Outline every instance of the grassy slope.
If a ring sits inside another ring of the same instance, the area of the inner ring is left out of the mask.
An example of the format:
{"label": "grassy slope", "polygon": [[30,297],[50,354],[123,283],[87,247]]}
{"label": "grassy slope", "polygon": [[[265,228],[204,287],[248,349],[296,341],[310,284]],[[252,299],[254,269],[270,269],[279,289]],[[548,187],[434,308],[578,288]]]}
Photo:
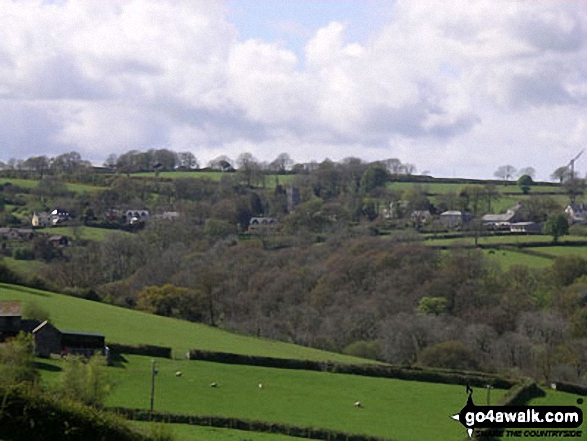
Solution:
{"label": "grassy slope", "polygon": [[70,227],[72,226],[63,226],[61,227],[56,227],[44,228],[37,231],[40,233],[54,235],[65,235],[71,239],[76,237],[76,235],[80,238],[95,241],[101,241],[108,235],[115,233],[131,234],[123,230],[119,230],[100,228],[96,228],[84,226]]}
{"label": "grassy slope", "polygon": [[[284,435],[268,433],[259,433],[246,431],[216,428],[212,427],[207,427],[193,426],[182,424],[174,424],[170,426],[176,441],[192,441],[196,440],[219,441],[300,441],[300,438],[291,437]],[[143,422],[133,422],[133,424],[141,429],[145,433],[149,433],[151,423]]]}
{"label": "grassy slope", "polygon": [[[547,246],[552,244],[552,237],[545,235],[514,235],[510,236],[490,236],[480,237],[477,244],[484,245],[489,245],[493,244],[498,245],[503,245],[508,244],[515,245],[521,243],[542,243]],[[474,237],[467,237],[469,238],[445,239],[430,239],[423,242],[427,245],[448,246],[457,244],[474,245]],[[587,237],[581,236],[565,236],[558,240],[561,242],[573,241],[584,242],[587,247]]]}
{"label": "grassy slope", "polygon": [[364,360],[281,342],[255,338],[232,333],[204,325],[160,316],[58,294],[5,284],[0,284],[0,300],[19,300],[23,302],[33,301],[49,311],[52,321],[58,328],[101,333],[105,334],[107,342],[113,342],[129,344],[149,344],[173,347],[175,355],[182,356],[190,349],[198,349],[222,351],[249,355],[316,360],[322,361],[331,360],[345,362],[366,362]]}
{"label": "grassy slope", "polygon": [[[11,183],[19,187],[29,189],[33,189],[38,187],[39,180],[33,179],[4,178],[0,178],[0,184]],[[106,189],[102,187],[85,184],[77,183],[65,183],[68,190],[77,193],[89,192]]]}
{"label": "grassy slope", "polygon": [[[463,386],[459,386],[306,371],[231,365],[196,361],[156,359],[158,374],[156,378],[155,409],[188,414],[219,415],[278,422],[357,433],[361,433],[404,441],[416,441],[426,439],[458,439],[463,427],[448,418],[451,412],[460,410],[464,404],[466,395]],[[151,357],[126,356],[127,362],[121,367],[110,368],[115,385],[106,405],[148,409],[149,405]],[[505,391],[493,390],[492,400],[499,400]],[[358,399],[365,407],[359,410],[352,405]],[[218,388],[210,388],[210,382],[218,382]],[[477,394],[485,398],[485,390],[478,390]],[[181,378],[174,375],[178,370],[183,372]],[[257,387],[260,382],[264,388]]]}
{"label": "grassy slope", "polygon": [[483,250],[484,254],[490,259],[498,262],[502,269],[506,270],[515,265],[523,265],[532,268],[543,268],[548,267],[552,264],[552,260],[546,257],[530,255],[510,250],[495,250],[492,254],[490,250]]}

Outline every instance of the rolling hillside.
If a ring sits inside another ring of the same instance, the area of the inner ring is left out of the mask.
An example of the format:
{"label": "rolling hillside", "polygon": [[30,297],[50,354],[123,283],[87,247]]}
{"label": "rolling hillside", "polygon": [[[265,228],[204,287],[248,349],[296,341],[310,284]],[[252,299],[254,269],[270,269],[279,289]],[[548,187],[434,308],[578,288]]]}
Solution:
{"label": "rolling hillside", "polygon": [[106,337],[107,342],[136,345],[147,344],[172,347],[175,356],[183,356],[189,349],[198,349],[281,358],[305,359],[319,361],[334,361],[354,363],[368,361],[339,354],[322,351],[291,344],[239,335],[201,324],[169,318],[49,292],[7,284],[0,284],[0,300],[19,300],[23,302],[34,302],[49,311],[52,321],[58,328],[63,329],[103,333]]}

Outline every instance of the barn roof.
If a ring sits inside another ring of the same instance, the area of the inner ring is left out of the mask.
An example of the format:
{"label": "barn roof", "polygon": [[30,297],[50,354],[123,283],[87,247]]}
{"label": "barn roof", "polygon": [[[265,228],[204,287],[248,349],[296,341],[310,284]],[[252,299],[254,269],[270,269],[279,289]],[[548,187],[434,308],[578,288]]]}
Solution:
{"label": "barn roof", "polygon": [[0,304],[0,316],[8,317],[12,316],[13,317],[21,317],[21,305],[20,301],[2,301]]}

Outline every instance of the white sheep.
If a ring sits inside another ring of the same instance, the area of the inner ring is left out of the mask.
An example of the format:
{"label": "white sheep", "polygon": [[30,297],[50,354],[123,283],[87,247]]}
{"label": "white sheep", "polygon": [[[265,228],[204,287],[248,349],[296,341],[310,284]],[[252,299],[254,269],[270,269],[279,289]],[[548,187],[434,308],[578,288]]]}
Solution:
{"label": "white sheep", "polygon": [[357,401],[354,403],[354,407],[358,408],[362,408],[363,407],[361,402],[359,401]]}
{"label": "white sheep", "polygon": [[176,377],[180,377],[182,376],[182,372],[181,371],[177,371],[175,374]]}
{"label": "white sheep", "polygon": [[214,388],[217,387],[218,384],[216,382],[212,382],[210,385],[210,387]]}
{"label": "white sheep", "polygon": [[263,388],[263,384],[261,383],[259,383],[258,386],[261,390]]}

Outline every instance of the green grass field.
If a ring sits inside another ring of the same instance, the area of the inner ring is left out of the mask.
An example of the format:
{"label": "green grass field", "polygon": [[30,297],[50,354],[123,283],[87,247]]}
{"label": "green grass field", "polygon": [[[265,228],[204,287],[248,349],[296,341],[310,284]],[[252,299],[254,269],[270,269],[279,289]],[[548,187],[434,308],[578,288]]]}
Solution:
{"label": "green grass field", "polygon": [[[200,440],[213,441],[296,441],[300,441],[300,438],[292,437],[279,434],[265,433],[209,427],[205,427],[182,424],[167,425],[171,429],[176,441],[196,441]],[[151,423],[143,422],[133,422],[133,424],[145,433],[149,433]]]}
{"label": "green grass field", "polygon": [[[483,236],[479,238],[478,243],[480,245],[516,245],[522,243],[540,243],[547,246],[552,244],[552,237],[545,235],[506,235],[502,236]],[[470,246],[474,244],[474,237],[465,237],[467,238],[445,239],[429,239],[424,242],[426,245],[445,246],[452,246],[461,244]],[[587,237],[581,236],[564,236],[558,241],[562,243],[570,241],[583,242],[587,245]]]}
{"label": "green grass field", "polygon": [[538,252],[545,255],[554,257],[574,255],[582,257],[587,259],[587,244],[584,246],[568,246],[566,247],[562,246],[540,247],[532,248],[533,251]]}
{"label": "green grass field", "polygon": [[71,239],[79,238],[98,242],[103,241],[105,237],[114,233],[127,234],[132,234],[123,230],[119,230],[100,228],[96,228],[84,226],[78,226],[74,227],[70,226],[64,226],[60,227],[50,227],[38,230],[39,233],[54,235],[64,235]]}
{"label": "green grass field", "polygon": [[255,338],[236,334],[201,324],[169,318],[63,295],[12,285],[0,284],[0,300],[19,300],[23,302],[33,301],[49,311],[52,321],[58,328],[63,329],[104,333],[107,341],[132,345],[147,344],[172,347],[175,355],[182,358],[189,349],[199,349],[282,358],[304,359],[322,361],[328,360],[353,363],[368,362],[365,360],[276,341]]}
{"label": "green grass field", "polygon": [[[186,414],[232,416],[246,419],[276,422],[398,439],[402,441],[416,441],[427,439],[458,440],[463,427],[450,419],[449,415],[461,409],[466,401],[465,387],[461,386],[308,371],[232,365],[198,361],[156,359],[156,370],[155,409]],[[107,401],[106,405],[148,409],[150,400],[151,357],[127,355],[122,367],[109,367],[114,385],[112,392]],[[494,390],[491,398],[497,402],[503,395],[504,390]],[[361,401],[363,408],[354,408],[355,401]],[[480,396],[485,397],[485,390],[477,390]],[[174,375],[178,371],[182,372],[181,378]],[[215,381],[219,387],[209,387]],[[61,361],[51,361],[57,365]]]}
{"label": "green grass field", "polygon": [[531,268],[544,268],[552,265],[552,259],[545,257],[531,255],[511,250],[483,250],[483,252],[489,259],[497,262],[504,271],[515,265],[522,265]]}
{"label": "green grass field", "polygon": [[[403,191],[412,187],[418,185],[430,194],[458,193],[464,186],[484,186],[481,184],[449,183],[425,183],[403,182],[389,182],[387,186],[391,189]],[[531,187],[530,194],[537,193],[551,193],[555,192],[564,194],[564,189],[557,186],[537,185]],[[515,182],[510,182],[507,186],[498,185],[494,188],[501,193],[515,193],[523,196],[522,190],[517,186]]]}
{"label": "green grass field", "polygon": [[[186,178],[192,178],[196,179],[201,178],[208,178],[215,181],[220,181],[221,177],[227,174],[219,171],[196,171],[192,172],[186,171],[172,171],[168,172],[160,172],[158,176],[161,178],[173,179]],[[269,188],[274,188],[278,182],[282,185],[290,183],[295,177],[295,175],[280,175],[270,174],[265,176],[265,185]],[[133,177],[155,178],[157,176],[155,172],[142,172],[140,173],[134,173],[130,175]]]}
{"label": "green grass field", "polygon": [[32,275],[39,272],[46,264],[40,261],[36,260],[17,260],[13,258],[9,257],[3,257],[0,261],[4,263],[11,269],[19,274],[23,274]]}
{"label": "green grass field", "polygon": [[[27,189],[32,189],[37,188],[39,184],[39,180],[33,179],[26,179],[0,178],[0,184],[11,183],[16,186]],[[94,186],[86,184],[74,183],[65,183],[68,190],[76,193],[91,192],[105,189],[105,187]]]}

